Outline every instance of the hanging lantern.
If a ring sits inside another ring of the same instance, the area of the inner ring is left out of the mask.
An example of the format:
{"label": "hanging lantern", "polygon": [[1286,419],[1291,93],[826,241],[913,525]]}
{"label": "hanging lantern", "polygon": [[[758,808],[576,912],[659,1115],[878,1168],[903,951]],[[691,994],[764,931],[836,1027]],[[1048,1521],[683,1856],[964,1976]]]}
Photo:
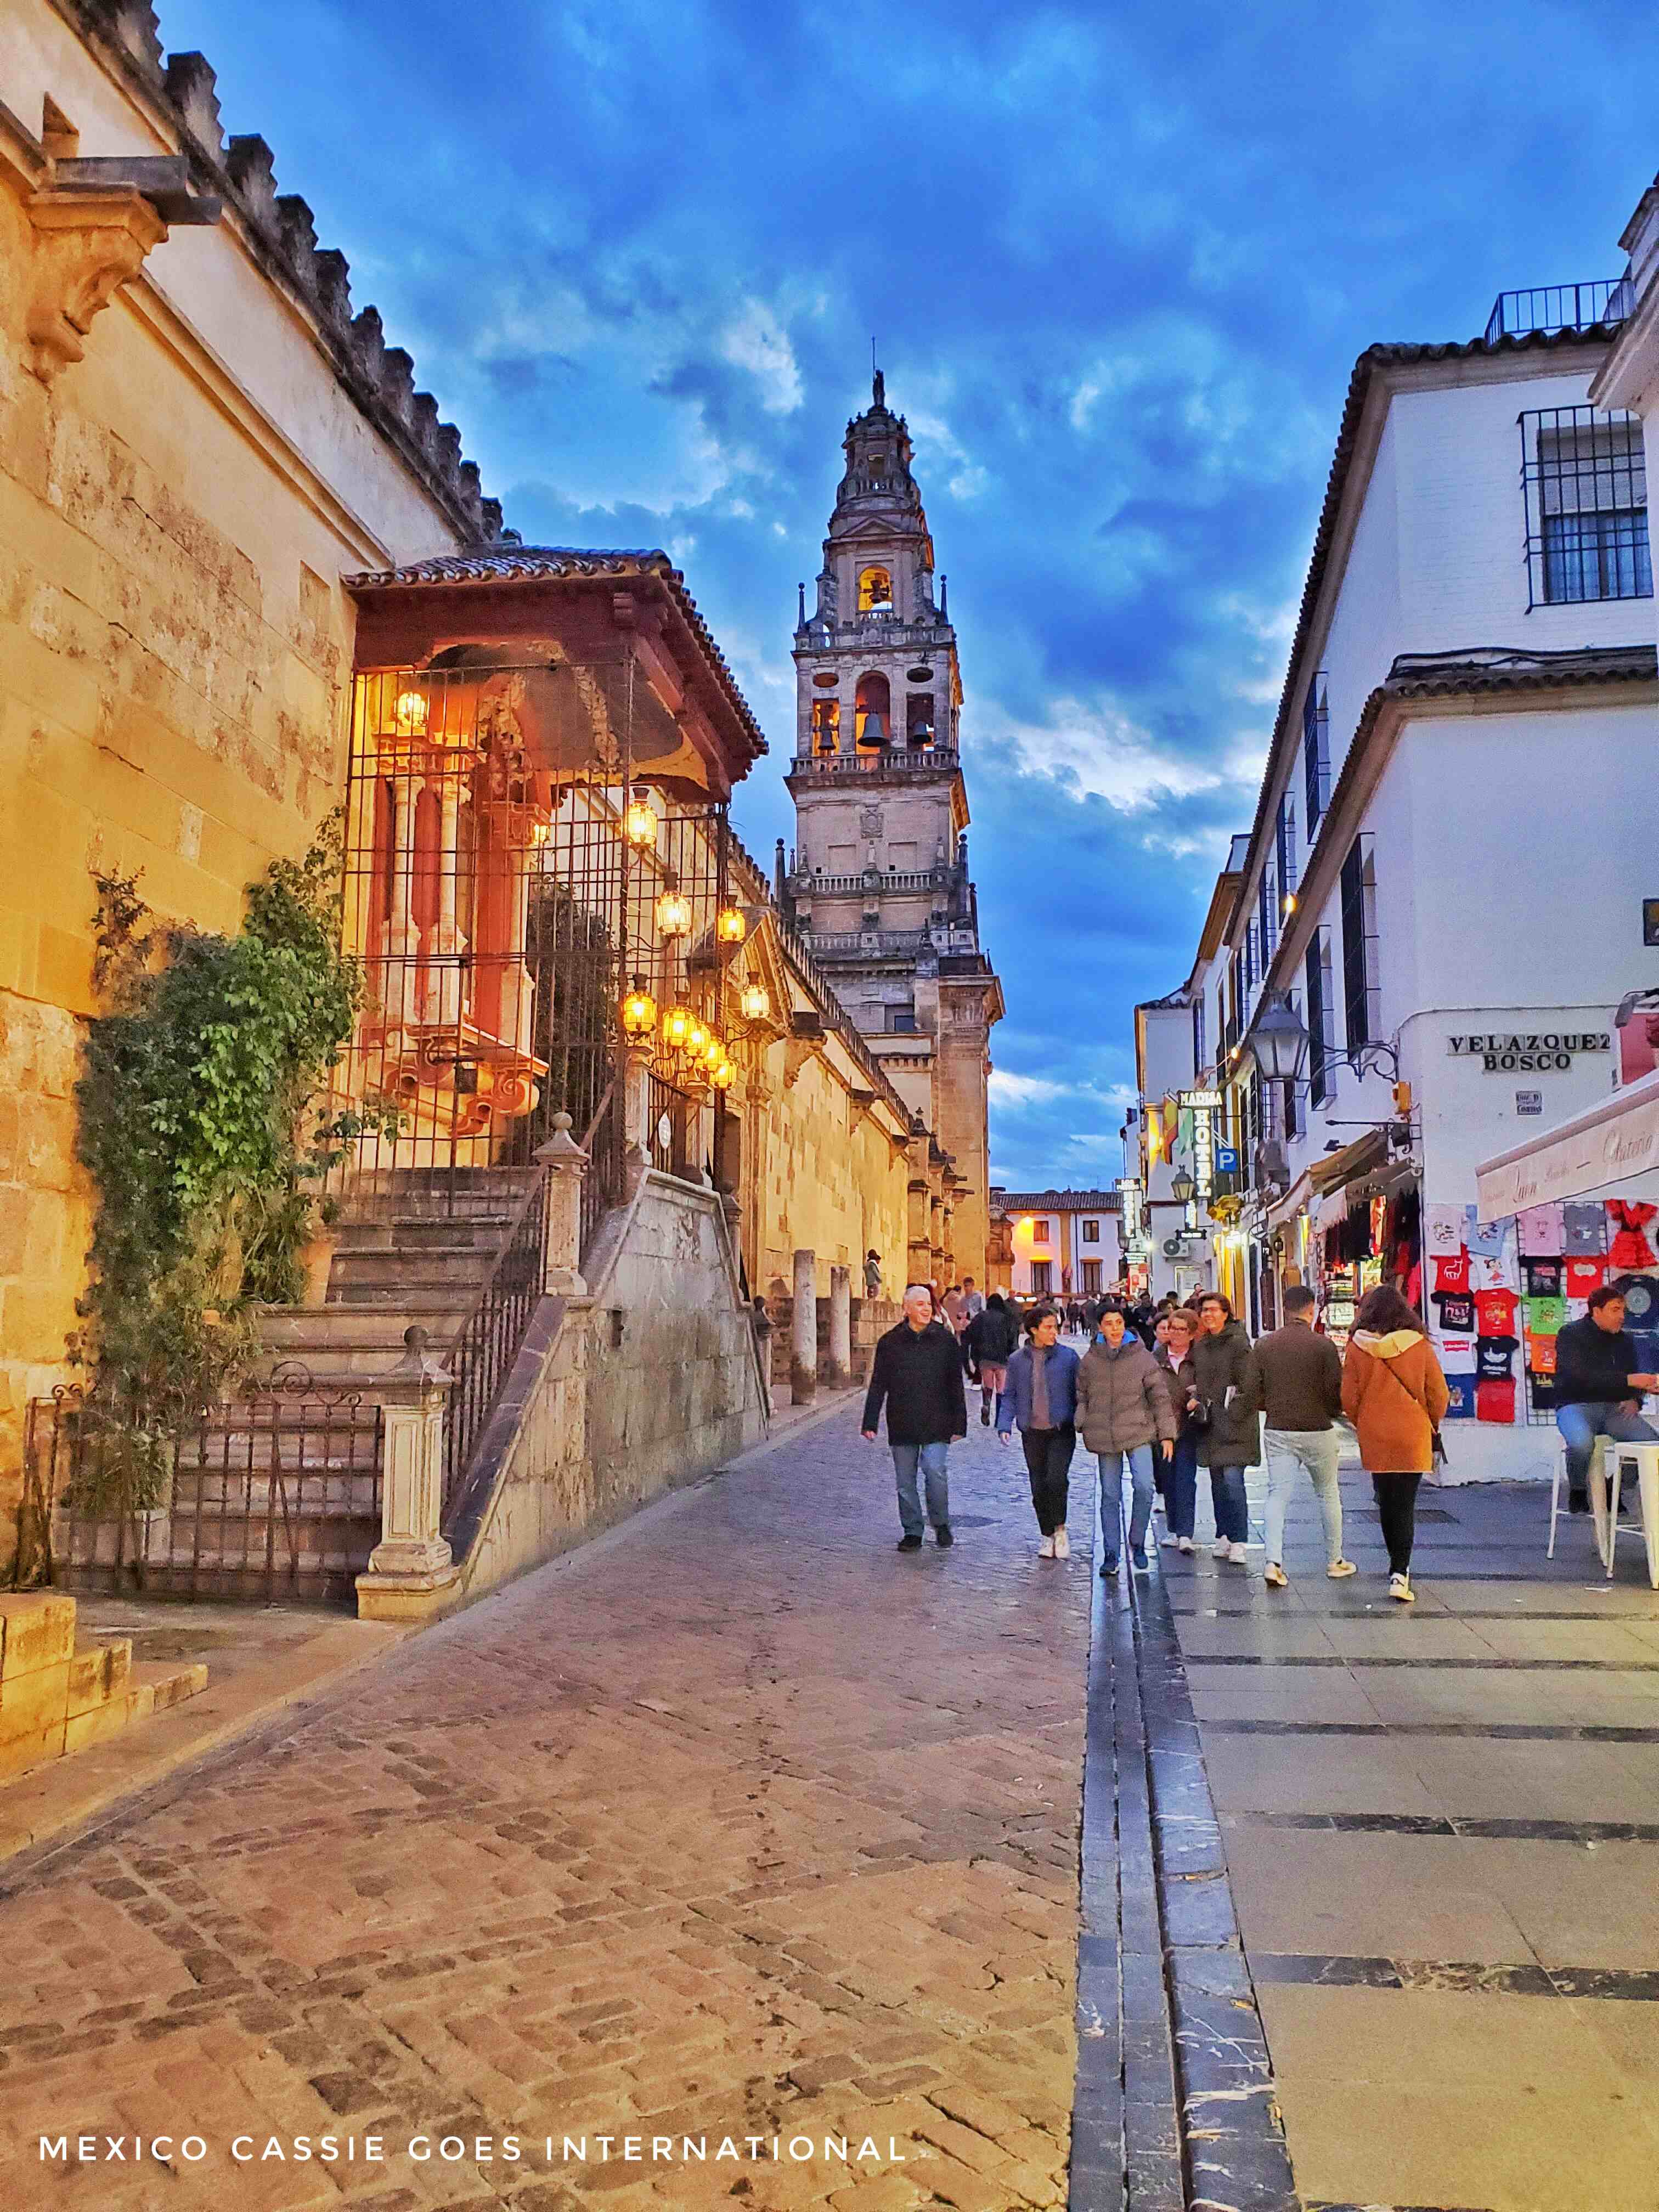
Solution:
{"label": "hanging lantern", "polygon": [[636,1042],[650,1037],[655,1030],[658,1012],[656,1005],[645,988],[643,978],[637,975],[632,979],[632,988],[622,1002],[621,1013],[622,1026],[625,1035]]}
{"label": "hanging lantern", "polygon": [[661,1030],[665,1044],[670,1050],[681,1051],[686,1048],[695,1018],[690,1011],[683,1006],[677,1005],[667,1011],[662,1017]]}
{"label": "hanging lantern", "polygon": [[709,1039],[709,1033],[706,1025],[694,1016],[684,1042],[684,1048],[689,1060],[698,1066],[702,1064]]}
{"label": "hanging lantern", "polygon": [[659,817],[646,797],[636,794],[624,811],[622,827],[624,839],[636,851],[643,852],[653,848],[656,843],[659,827]]}
{"label": "hanging lantern", "polygon": [[421,691],[410,689],[398,695],[395,709],[397,727],[400,735],[424,735],[427,727],[428,709],[427,698]]}
{"label": "hanging lantern", "polygon": [[739,1002],[741,1013],[744,1020],[752,1023],[764,1022],[769,1017],[771,1010],[770,996],[765,984],[752,980],[742,988]]}
{"label": "hanging lantern", "polygon": [[747,933],[747,920],[741,908],[728,903],[720,908],[716,919],[715,930],[719,942],[736,947],[744,941]]}
{"label": "hanging lantern", "polygon": [[729,1060],[723,1059],[719,1066],[714,1070],[711,1079],[714,1088],[723,1093],[730,1090],[736,1079],[736,1069]]}
{"label": "hanging lantern", "polygon": [[661,939],[671,941],[690,936],[692,917],[690,901],[677,888],[674,878],[671,876],[664,890],[656,901],[655,910],[657,929]]}
{"label": "hanging lantern", "polygon": [[702,1058],[703,1066],[711,1076],[726,1057],[724,1044],[718,1036],[711,1034],[705,1047]]}

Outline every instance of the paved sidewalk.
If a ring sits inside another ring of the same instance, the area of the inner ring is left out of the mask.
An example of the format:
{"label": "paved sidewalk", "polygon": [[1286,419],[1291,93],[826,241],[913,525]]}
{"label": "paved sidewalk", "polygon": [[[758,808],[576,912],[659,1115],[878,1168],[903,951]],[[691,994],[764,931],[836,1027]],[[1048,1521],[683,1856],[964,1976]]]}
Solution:
{"label": "paved sidewalk", "polygon": [[1609,1587],[1584,1521],[1563,1525],[1555,1563],[1545,1561],[1548,1492],[1534,1485],[1424,1489],[1412,1609],[1392,1604],[1369,1483],[1352,1468],[1342,1481],[1355,1580],[1328,1582],[1311,1488],[1297,1498],[1287,1545],[1288,1591],[1266,1590],[1256,1547],[1248,1571],[1161,1551],[1159,1572],[1176,1623],[1250,1972],[1265,2027],[1298,2188],[1308,2205],[1477,2209],[1489,2212],[1653,2212],[1659,2203],[1659,1610],[1632,1541]]}
{"label": "paved sidewalk", "polygon": [[[1089,1487],[1076,1485],[1070,1565],[1037,1562],[1023,1462],[976,1427],[952,1474],[957,1547],[898,1557],[890,1460],[856,1439],[854,1409],[841,1407],[355,1674],[275,1730],[173,1779],[163,1799],[37,1869],[0,1901],[0,2204],[127,2211],[513,2204],[520,2212],[589,2206],[833,2207],[890,2212],[926,2203],[986,2212],[1062,2205],[1073,2090],[1079,1821],[1090,1600]],[[37,2156],[40,2133],[127,2136],[129,2160],[68,2172]],[[230,2144],[337,2136],[338,2161],[233,2163]],[[651,2163],[652,2137],[707,2136],[708,2163]],[[171,2171],[131,2164],[131,2136],[173,2134]],[[464,2137],[465,2159],[413,2159],[410,2137]],[[759,2139],[761,2156],[717,2161],[725,2137]],[[590,2140],[586,2166],[559,2156],[565,2134]],[[208,2154],[191,2163],[176,2140],[191,2130]],[[789,2163],[790,2138],[815,2140],[810,2160]]]}

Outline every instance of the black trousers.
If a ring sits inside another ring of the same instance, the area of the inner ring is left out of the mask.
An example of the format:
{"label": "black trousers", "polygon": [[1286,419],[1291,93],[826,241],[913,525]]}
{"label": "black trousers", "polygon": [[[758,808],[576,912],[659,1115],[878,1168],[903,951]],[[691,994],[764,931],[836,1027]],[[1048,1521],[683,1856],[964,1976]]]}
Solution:
{"label": "black trousers", "polygon": [[1372,1480],[1384,1541],[1389,1552],[1390,1573],[1408,1574],[1413,1542],[1415,1501],[1422,1477],[1419,1473],[1373,1473]]}
{"label": "black trousers", "polygon": [[1030,1478],[1033,1504],[1042,1534],[1047,1537],[1066,1523],[1068,1498],[1068,1472],[1076,1445],[1076,1431],[1073,1425],[1042,1430],[1022,1430],[1022,1443]]}

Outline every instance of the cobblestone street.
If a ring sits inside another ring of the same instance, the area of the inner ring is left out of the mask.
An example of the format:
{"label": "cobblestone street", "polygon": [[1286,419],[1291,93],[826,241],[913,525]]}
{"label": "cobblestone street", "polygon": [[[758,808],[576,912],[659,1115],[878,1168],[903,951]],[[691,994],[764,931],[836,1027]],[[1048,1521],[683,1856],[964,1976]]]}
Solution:
{"label": "cobblestone street", "polygon": [[[1074,1482],[1070,1565],[1037,1562],[1023,1462],[976,1425],[952,1465],[956,1548],[899,1558],[890,1458],[857,1439],[849,1403],[397,1651],[33,1871],[14,1869],[0,1913],[3,2203],[132,2208],[372,2206],[380,2212],[505,2202],[527,2212],[589,2204],[896,2209],[938,2202],[975,2212],[1064,2204],[1074,2057],[1073,2020],[1093,1485]],[[327,2135],[341,2137],[339,2162],[234,2161],[232,2150]],[[410,2137],[493,2138],[493,2159],[411,2159]],[[98,2137],[92,2169],[40,2159],[40,2135]],[[651,2163],[652,2137],[707,2136],[708,2163]],[[133,2161],[132,2137],[173,2136],[169,2167]],[[588,2163],[563,2160],[562,2137],[586,2135]],[[815,2139],[811,2162],[789,2163],[790,2138]],[[126,2161],[109,2162],[103,2138],[125,2136]]]}

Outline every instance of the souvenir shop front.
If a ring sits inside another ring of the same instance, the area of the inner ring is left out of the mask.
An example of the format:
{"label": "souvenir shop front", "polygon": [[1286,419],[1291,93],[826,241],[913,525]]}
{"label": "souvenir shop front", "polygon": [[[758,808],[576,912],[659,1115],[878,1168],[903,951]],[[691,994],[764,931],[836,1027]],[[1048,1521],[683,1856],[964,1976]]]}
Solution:
{"label": "souvenir shop front", "polygon": [[1646,1367],[1659,1365],[1659,1074],[1610,1096],[1519,1146],[1480,1164],[1477,1202],[1458,1242],[1457,1224],[1431,1211],[1427,1228],[1431,1301],[1449,1338],[1441,1347],[1450,1382],[1455,1346],[1464,1380],[1472,1376],[1475,1419],[1548,1433],[1532,1437],[1542,1464],[1523,1471],[1547,1474],[1553,1458],[1556,1339],[1561,1327],[1587,1312],[1589,1295],[1605,1282],[1617,1282],[1626,1293],[1627,1322]]}
{"label": "souvenir shop front", "polygon": [[1367,1291],[1384,1281],[1420,1310],[1422,1285],[1422,1212],[1419,1172],[1413,1158],[1391,1158],[1384,1133],[1376,1130],[1316,1164],[1310,1170],[1310,1199],[1297,1237],[1306,1254],[1301,1271],[1317,1295],[1324,1328],[1340,1348],[1346,1345],[1358,1303]]}

